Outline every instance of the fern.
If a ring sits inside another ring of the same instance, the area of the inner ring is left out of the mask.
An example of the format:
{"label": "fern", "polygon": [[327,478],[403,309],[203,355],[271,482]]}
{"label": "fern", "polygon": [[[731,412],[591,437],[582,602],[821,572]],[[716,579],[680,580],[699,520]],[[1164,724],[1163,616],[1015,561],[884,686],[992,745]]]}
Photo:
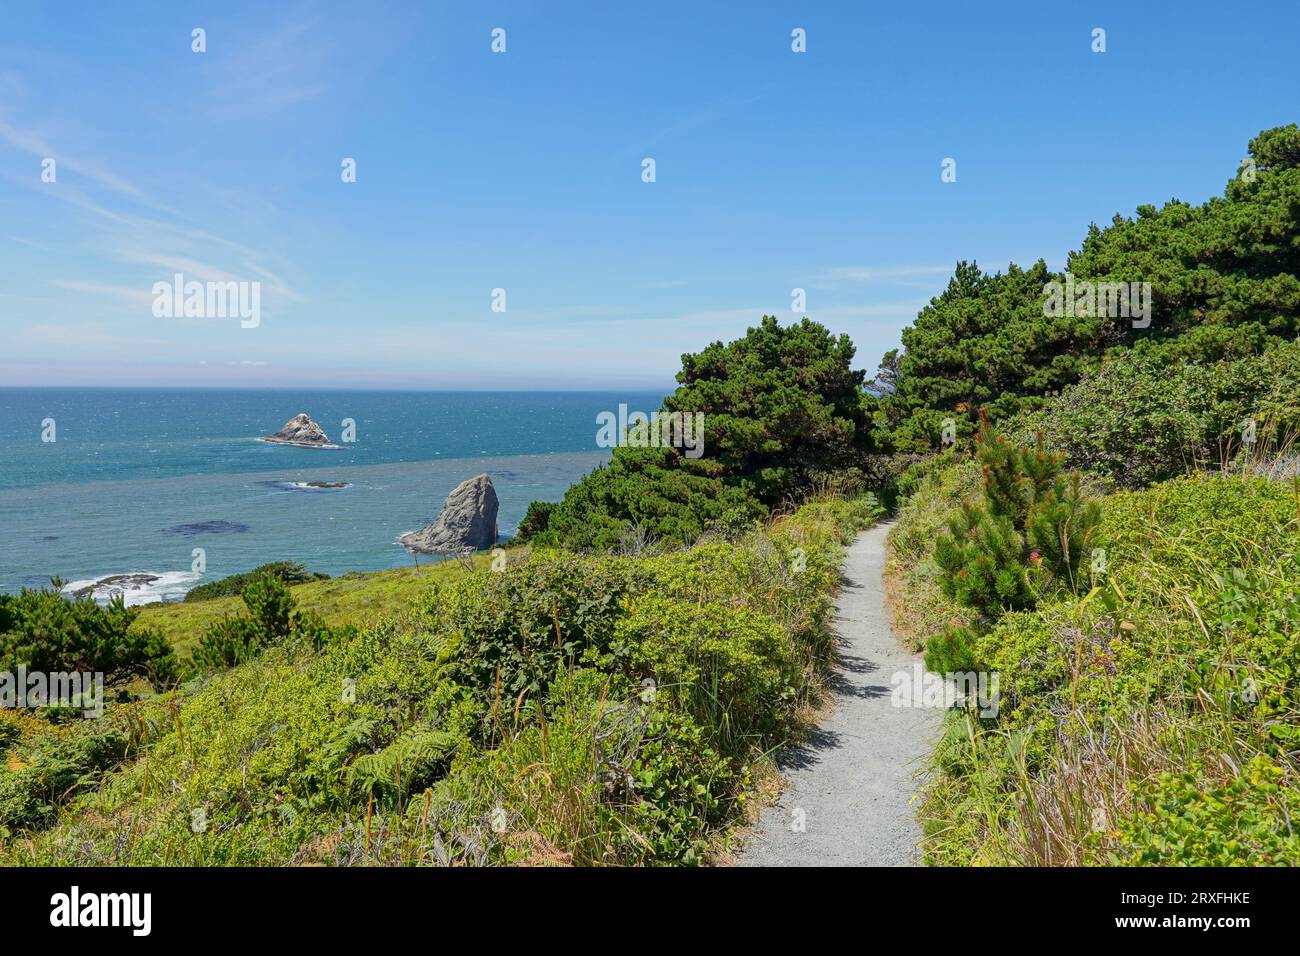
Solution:
{"label": "fern", "polygon": [[350,766],[348,772],[349,783],[366,794],[400,800],[418,786],[430,782],[439,770],[445,767],[460,741],[453,733],[425,727],[409,729],[380,751],[359,757]]}

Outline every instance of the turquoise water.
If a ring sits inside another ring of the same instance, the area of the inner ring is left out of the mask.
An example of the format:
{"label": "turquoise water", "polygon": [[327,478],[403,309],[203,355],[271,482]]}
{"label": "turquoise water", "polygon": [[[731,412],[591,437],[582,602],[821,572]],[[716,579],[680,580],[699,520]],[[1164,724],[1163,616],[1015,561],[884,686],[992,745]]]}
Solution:
{"label": "turquoise water", "polygon": [[[596,415],[624,403],[649,411],[659,407],[658,393],[449,393],[71,389],[0,389],[0,591],[42,585],[53,575],[79,584],[120,573],[142,573],[158,579],[128,590],[130,602],[179,597],[189,587],[276,560],[294,560],[329,574],[409,565],[413,560],[395,539],[433,519],[447,493],[459,482],[483,471],[490,474],[500,500],[500,533],[512,534],[531,500],[558,500],[569,485],[607,459],[610,452],[596,447]],[[356,441],[336,451],[271,445],[256,440],[301,411],[313,416],[333,441],[340,442],[344,418],[356,421]],[[302,487],[308,482],[344,483],[347,487],[325,490]],[[203,551],[206,573],[193,572],[195,548]],[[47,419],[53,419],[55,442],[41,441]]]}

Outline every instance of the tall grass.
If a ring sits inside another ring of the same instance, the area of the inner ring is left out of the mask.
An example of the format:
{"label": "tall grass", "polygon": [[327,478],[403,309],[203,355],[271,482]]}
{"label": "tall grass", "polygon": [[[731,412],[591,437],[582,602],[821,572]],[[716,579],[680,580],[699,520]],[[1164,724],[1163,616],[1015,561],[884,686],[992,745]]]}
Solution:
{"label": "tall grass", "polygon": [[1003,674],[1003,705],[995,722],[963,712],[950,713],[928,777],[921,810],[931,862],[1045,866],[1133,863],[1196,864],[1300,863],[1300,843],[1291,819],[1300,799],[1300,676],[1293,665],[1300,648],[1300,499],[1293,485],[1244,476],[1200,475],[1105,499],[1103,531],[1109,554],[1109,572],[1089,594],[1002,618],[979,644],[980,656]]}

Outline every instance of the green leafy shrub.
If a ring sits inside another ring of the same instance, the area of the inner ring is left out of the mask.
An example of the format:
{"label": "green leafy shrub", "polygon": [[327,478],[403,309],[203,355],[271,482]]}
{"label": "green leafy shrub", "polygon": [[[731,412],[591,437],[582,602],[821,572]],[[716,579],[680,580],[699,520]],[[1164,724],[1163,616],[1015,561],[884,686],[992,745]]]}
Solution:
{"label": "green leafy shrub", "polygon": [[222,669],[232,667],[251,659],[268,646],[293,638],[318,646],[333,638],[334,632],[317,615],[295,610],[293,599],[284,583],[278,577],[269,574],[256,576],[245,587],[242,593],[248,616],[226,617],[209,628],[192,652],[192,664],[199,669]]}
{"label": "green leafy shrub", "polygon": [[536,865],[561,864],[581,865],[696,864],[704,862],[715,830],[737,811],[739,781],[729,762],[717,754],[690,717],[637,697],[621,698],[616,680],[596,670],[580,669],[557,677],[547,702],[525,705],[536,716],[494,749],[458,757],[452,774],[438,785],[429,806],[467,805],[499,818],[505,832],[495,849],[502,862]]}
{"label": "green leafy shrub", "polygon": [[1229,568],[1267,562],[1295,546],[1287,531],[1300,517],[1300,501],[1287,485],[1261,478],[1197,474],[1155,485],[1142,491],[1117,493],[1107,498],[1101,528],[1112,573],[1119,574],[1126,588],[1133,588],[1154,575],[1191,586]]}
{"label": "green leafy shrub", "polygon": [[53,820],[57,808],[85,789],[95,786],[102,772],[118,763],[126,754],[127,738],[114,730],[35,738],[31,745],[23,750],[10,767],[0,767],[0,834],[10,830],[46,826]]}
{"label": "green leafy shrub", "polygon": [[20,663],[30,671],[103,673],[106,686],[122,684],[146,676],[157,687],[165,686],[175,675],[176,666],[172,649],[163,637],[153,630],[130,628],[139,611],[125,606],[120,596],[103,606],[88,597],[71,599],[61,593],[61,582],[54,580],[54,589],[24,590],[18,595],[0,594],[0,669],[13,671]]}
{"label": "green leafy shrub", "polygon": [[246,587],[259,577],[266,576],[274,577],[286,585],[294,585],[319,580],[329,580],[329,575],[316,572],[309,572],[300,562],[280,561],[262,565],[247,572],[234,575],[215,581],[199,585],[186,593],[185,601],[199,601],[225,596],[242,595]]}
{"label": "green leafy shrub", "polygon": [[1140,798],[1149,808],[1124,819],[1118,824],[1119,856],[1126,864],[1155,866],[1300,866],[1300,836],[1287,821],[1300,796],[1300,790],[1279,785],[1284,775],[1280,767],[1263,757],[1257,757],[1230,783],[1207,790],[1202,779],[1193,773],[1165,774],[1141,787]]}
{"label": "green leafy shrub", "polygon": [[731,755],[743,754],[765,740],[780,739],[790,728],[797,676],[789,647],[778,624],[766,616],[741,609],[676,602],[648,594],[629,599],[626,614],[617,622],[613,642],[614,655],[627,657],[624,666],[635,682],[652,681],[656,698],[685,713],[709,732],[715,750]]}
{"label": "green leafy shrub", "polygon": [[1008,423],[1008,429],[1023,442],[1041,431],[1049,448],[1064,454],[1071,465],[1112,478],[1121,487],[1134,488],[1180,475],[1197,467],[1219,467],[1232,461],[1242,449],[1245,423],[1255,422],[1254,454],[1286,448],[1300,430],[1300,344],[1288,343],[1260,352],[1205,362],[1186,361],[1177,347],[1145,348],[1112,356],[1096,370],[1052,399],[1039,411]]}
{"label": "green leafy shrub", "polygon": [[582,558],[562,553],[541,552],[505,572],[476,574],[433,598],[427,612],[440,618],[455,647],[448,668],[448,677],[471,694],[490,724],[488,730],[523,700],[545,694],[550,681],[562,670],[580,661],[598,658],[608,652],[623,596],[628,587],[629,568],[614,559]]}
{"label": "green leafy shrub", "polygon": [[1200,603],[1209,613],[1206,620],[1217,628],[1218,640],[1204,647],[1188,649],[1187,662],[1195,686],[1205,689],[1234,712],[1246,707],[1262,726],[1271,746],[1293,753],[1300,749],[1300,723],[1294,716],[1295,701],[1300,700],[1300,595],[1295,588],[1300,579],[1300,557],[1288,553],[1272,563],[1216,574],[1196,592]]}

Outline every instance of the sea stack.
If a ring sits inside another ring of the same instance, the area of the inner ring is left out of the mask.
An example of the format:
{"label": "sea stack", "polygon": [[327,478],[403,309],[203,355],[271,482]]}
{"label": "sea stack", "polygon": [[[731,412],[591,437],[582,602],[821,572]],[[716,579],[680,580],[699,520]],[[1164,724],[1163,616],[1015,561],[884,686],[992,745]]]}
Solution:
{"label": "sea stack", "polygon": [[447,497],[437,518],[423,529],[400,536],[399,542],[410,551],[429,554],[455,554],[470,550],[483,550],[495,546],[497,539],[498,498],[489,476],[485,473],[463,481]]}
{"label": "sea stack", "polygon": [[270,435],[262,436],[260,440],[271,443],[311,448],[337,448],[319,426],[305,413],[300,413],[291,419],[278,431]]}

